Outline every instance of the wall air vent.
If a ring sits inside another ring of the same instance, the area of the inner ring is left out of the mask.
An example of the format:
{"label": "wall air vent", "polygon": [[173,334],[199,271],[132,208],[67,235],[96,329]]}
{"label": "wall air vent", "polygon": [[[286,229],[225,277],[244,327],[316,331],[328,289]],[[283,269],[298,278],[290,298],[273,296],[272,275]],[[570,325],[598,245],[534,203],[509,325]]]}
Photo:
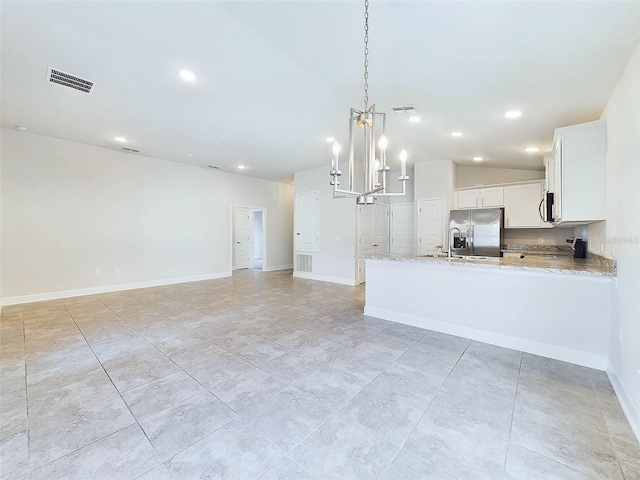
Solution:
{"label": "wall air vent", "polygon": [[94,82],[90,81],[68,73],[49,67],[47,77],[48,81],[77,90],[87,93],[91,93]]}
{"label": "wall air vent", "polygon": [[140,151],[140,150],[128,147],[122,147],[122,151],[123,150],[127,152],[134,153],[139,153]]}
{"label": "wall air vent", "polygon": [[313,255],[307,254],[301,254],[297,253],[296,256],[296,261],[295,268],[296,272],[313,273]]}
{"label": "wall air vent", "polygon": [[414,106],[410,105],[406,106],[401,106],[391,107],[391,109],[394,113],[399,114],[409,113],[413,113],[417,112],[417,110]]}

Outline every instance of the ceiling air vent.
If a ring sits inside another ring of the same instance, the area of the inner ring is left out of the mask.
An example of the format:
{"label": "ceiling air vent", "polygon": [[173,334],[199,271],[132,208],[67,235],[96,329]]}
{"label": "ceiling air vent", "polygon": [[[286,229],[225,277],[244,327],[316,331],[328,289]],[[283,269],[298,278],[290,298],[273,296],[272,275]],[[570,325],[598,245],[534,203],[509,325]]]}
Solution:
{"label": "ceiling air vent", "polygon": [[49,67],[47,77],[48,81],[77,90],[87,93],[91,93],[94,82],[90,81],[68,73]]}
{"label": "ceiling air vent", "polygon": [[417,110],[414,106],[410,105],[406,106],[401,106],[391,107],[391,109],[394,113],[399,114],[408,113],[412,113],[417,112]]}
{"label": "ceiling air vent", "polygon": [[220,170],[220,167],[218,166],[208,165],[208,168],[219,170]]}
{"label": "ceiling air vent", "polygon": [[131,148],[129,147],[122,147],[122,151],[123,150],[127,152],[134,153],[139,153],[140,151],[141,150]]}

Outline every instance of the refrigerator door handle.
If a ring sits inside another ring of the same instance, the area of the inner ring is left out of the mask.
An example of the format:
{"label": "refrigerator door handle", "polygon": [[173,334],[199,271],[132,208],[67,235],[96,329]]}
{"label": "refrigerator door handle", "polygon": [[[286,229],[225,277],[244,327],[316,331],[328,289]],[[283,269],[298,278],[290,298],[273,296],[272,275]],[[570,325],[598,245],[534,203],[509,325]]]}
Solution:
{"label": "refrigerator door handle", "polygon": [[471,224],[468,229],[469,233],[469,247],[470,255],[475,255],[474,248],[474,226]]}

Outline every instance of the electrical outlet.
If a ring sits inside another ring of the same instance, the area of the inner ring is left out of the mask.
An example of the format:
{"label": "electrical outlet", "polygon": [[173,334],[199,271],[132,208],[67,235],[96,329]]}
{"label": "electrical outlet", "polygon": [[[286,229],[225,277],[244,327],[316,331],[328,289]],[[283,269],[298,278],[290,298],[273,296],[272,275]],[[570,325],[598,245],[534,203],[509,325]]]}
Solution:
{"label": "electrical outlet", "polygon": [[99,276],[103,273],[101,273],[101,269],[99,268],[98,267],[95,271],[95,275],[98,276]]}
{"label": "electrical outlet", "polygon": [[544,244],[544,238],[540,237],[538,239],[538,244]]}
{"label": "electrical outlet", "polygon": [[620,329],[619,334],[619,343],[621,347],[623,344],[623,331],[624,330]]}
{"label": "electrical outlet", "polygon": [[115,267],[114,269],[114,273],[117,274],[120,272],[120,268],[119,267]]}
{"label": "electrical outlet", "polygon": [[604,242],[603,239],[600,243],[600,254],[604,254]]}

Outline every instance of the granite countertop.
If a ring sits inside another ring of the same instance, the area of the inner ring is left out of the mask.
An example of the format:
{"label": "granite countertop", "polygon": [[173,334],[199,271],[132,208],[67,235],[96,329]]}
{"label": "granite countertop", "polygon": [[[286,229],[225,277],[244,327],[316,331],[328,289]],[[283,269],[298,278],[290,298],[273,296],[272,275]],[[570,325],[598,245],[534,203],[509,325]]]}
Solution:
{"label": "granite countertop", "polygon": [[460,257],[449,259],[445,256],[420,256],[404,254],[368,254],[360,258],[417,263],[427,263],[456,266],[517,270],[539,272],[583,275],[587,276],[616,277],[616,262],[593,254],[590,258],[576,259],[564,256],[558,257],[551,255],[526,255],[522,258],[489,257],[481,259],[468,259]]}

